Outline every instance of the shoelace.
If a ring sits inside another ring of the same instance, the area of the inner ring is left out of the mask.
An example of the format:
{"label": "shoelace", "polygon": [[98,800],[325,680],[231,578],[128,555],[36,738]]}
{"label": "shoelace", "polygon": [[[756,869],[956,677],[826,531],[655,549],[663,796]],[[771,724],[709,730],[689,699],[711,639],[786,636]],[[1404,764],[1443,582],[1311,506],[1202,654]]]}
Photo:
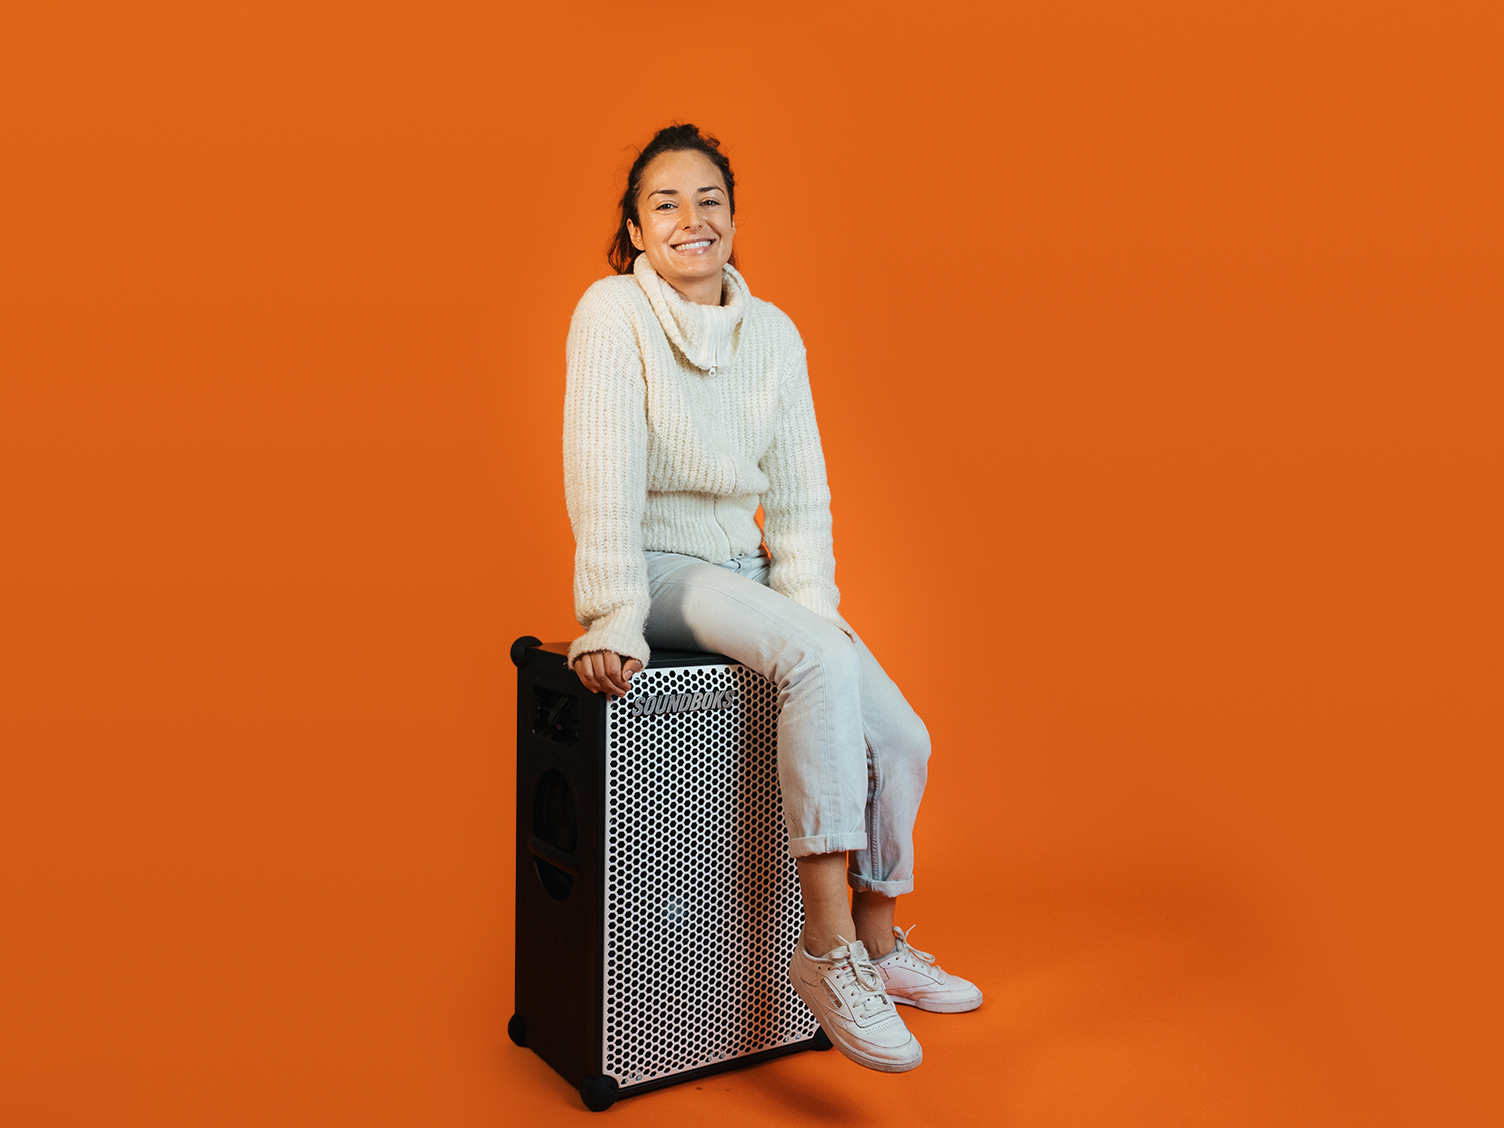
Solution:
{"label": "shoelace", "polygon": [[858,1003],[862,1010],[862,1017],[870,1017],[886,1009],[891,1005],[885,994],[881,975],[868,959],[857,957],[852,950],[852,943],[837,935],[845,947],[846,955],[837,965],[837,981],[842,987],[853,983],[859,991]]}
{"label": "shoelace", "polygon": [[947,977],[945,972],[936,965],[936,956],[914,947],[908,940],[909,934],[917,927],[917,923],[905,931],[895,925],[895,932],[898,936],[900,941],[909,953],[917,957],[925,963],[931,965],[940,976],[943,983]]}

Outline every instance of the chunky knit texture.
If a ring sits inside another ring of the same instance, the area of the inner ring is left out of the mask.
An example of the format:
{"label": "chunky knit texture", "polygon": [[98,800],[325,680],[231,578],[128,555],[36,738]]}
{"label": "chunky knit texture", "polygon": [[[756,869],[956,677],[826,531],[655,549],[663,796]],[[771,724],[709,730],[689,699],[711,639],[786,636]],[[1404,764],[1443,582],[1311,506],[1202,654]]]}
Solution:
{"label": "chunky knit texture", "polygon": [[[715,307],[689,303],[660,278],[642,254],[630,274],[593,283],[576,307],[567,343],[564,451],[566,502],[576,541],[574,588],[576,616],[587,631],[570,646],[569,663],[585,652],[609,650],[647,662],[650,653],[643,632],[649,606],[644,551],[674,551],[716,563],[753,552],[765,541],[771,558],[770,587],[838,624],[829,496],[802,341],[790,319],[773,305],[752,296],[738,271],[724,267],[724,305]],[[766,518],[761,533],[754,518],[760,502]]]}

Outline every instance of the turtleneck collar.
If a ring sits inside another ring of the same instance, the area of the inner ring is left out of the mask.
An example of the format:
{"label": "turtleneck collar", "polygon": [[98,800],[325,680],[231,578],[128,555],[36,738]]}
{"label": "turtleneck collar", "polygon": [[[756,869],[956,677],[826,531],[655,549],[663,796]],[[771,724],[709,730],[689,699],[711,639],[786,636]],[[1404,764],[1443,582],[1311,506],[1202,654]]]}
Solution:
{"label": "turtleneck collar", "polygon": [[632,271],[648,299],[667,337],[691,363],[702,370],[711,371],[730,364],[736,347],[736,330],[745,313],[750,295],[744,280],[737,270],[729,265],[723,267],[723,304],[719,306],[702,305],[686,300],[656,273],[645,254],[639,254]]}

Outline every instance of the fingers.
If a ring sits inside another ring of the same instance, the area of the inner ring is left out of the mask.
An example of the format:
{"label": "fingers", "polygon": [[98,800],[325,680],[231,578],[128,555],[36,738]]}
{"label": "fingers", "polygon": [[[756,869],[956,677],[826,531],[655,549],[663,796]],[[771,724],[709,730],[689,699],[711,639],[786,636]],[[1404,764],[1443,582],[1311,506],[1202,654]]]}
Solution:
{"label": "fingers", "polygon": [[625,696],[630,690],[630,677],[644,667],[639,660],[630,657],[624,664],[620,655],[609,651],[597,651],[579,655],[574,664],[574,669],[581,681],[591,692],[604,693],[614,696]]}
{"label": "fingers", "polygon": [[618,683],[620,687],[620,693],[623,697],[630,692],[632,676],[642,669],[642,663],[634,658],[628,658],[620,664],[618,675]]}
{"label": "fingers", "polygon": [[608,683],[613,693],[618,696],[626,696],[630,691],[630,682],[632,674],[642,666],[636,659],[627,658],[624,663],[621,656],[613,652],[604,652],[606,675],[604,680]]}
{"label": "fingers", "polygon": [[595,666],[596,660],[602,656],[599,652],[589,652],[579,656],[574,663],[574,669],[582,684],[590,691],[596,693],[604,691],[597,677]]}
{"label": "fingers", "polygon": [[621,658],[616,652],[602,652],[604,669],[601,681],[606,686],[607,692],[614,696],[622,695],[626,692],[621,683]]}

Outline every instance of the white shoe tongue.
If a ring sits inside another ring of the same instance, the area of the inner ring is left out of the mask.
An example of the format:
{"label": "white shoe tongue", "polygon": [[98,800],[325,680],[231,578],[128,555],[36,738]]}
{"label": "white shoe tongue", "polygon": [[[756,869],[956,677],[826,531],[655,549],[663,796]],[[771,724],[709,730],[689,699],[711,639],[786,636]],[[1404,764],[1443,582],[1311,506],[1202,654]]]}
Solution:
{"label": "white shoe tongue", "polygon": [[847,951],[854,958],[868,961],[869,957],[863,942],[859,941],[855,941],[849,945]]}

